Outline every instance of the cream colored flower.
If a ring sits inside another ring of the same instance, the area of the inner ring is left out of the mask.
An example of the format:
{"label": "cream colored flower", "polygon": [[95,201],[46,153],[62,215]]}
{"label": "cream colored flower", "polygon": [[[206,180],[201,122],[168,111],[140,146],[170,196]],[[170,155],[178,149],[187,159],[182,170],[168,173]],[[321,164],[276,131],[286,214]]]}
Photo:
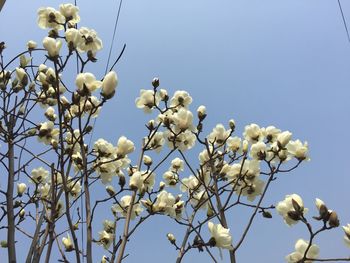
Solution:
{"label": "cream colored flower", "polygon": [[233,249],[232,244],[232,238],[229,232],[229,229],[224,228],[221,224],[214,224],[214,223],[210,221],[208,222],[208,226],[213,242],[214,240],[213,245],[214,246],[225,249],[229,249],[229,250]]}
{"label": "cream colored flower", "polygon": [[[297,263],[302,259],[303,259],[305,252],[307,249],[309,245],[309,243],[302,239],[298,239],[295,245],[295,252],[292,253],[286,256],[286,258],[285,258],[288,263]],[[319,252],[319,248],[317,245],[313,244],[314,245],[311,245],[307,253],[306,257],[309,258],[316,259],[318,256]],[[309,260],[307,261],[304,262],[306,263],[310,263],[314,261]]]}

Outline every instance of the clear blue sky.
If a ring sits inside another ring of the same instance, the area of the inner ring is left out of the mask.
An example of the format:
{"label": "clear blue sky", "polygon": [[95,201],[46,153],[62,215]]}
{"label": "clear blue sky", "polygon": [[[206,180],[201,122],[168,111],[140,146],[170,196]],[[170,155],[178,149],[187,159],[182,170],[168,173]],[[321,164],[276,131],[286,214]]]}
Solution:
{"label": "clear blue sky", "polygon": [[[310,208],[310,216],[315,214],[314,199],[318,197],[324,200],[328,207],[337,211],[343,224],[350,223],[349,194],[350,177],[349,172],[350,88],[350,49],[336,0],[250,0],[224,1],[192,0],[163,1],[157,0],[140,1],[128,0],[123,3],[113,54],[115,58],[123,45],[128,44],[121,62],[116,67],[120,81],[116,96],[103,110],[98,120],[94,135],[95,139],[102,137],[114,142],[120,135],[125,135],[139,144],[139,137],[144,136],[143,123],[149,119],[133,104],[141,88],[149,88],[152,77],[159,76],[163,87],[171,93],[179,89],[188,90],[194,99],[193,109],[202,104],[207,106],[208,114],[207,125],[209,130],[218,122],[226,123],[231,117],[237,121],[237,131],[240,135],[245,125],[254,122],[261,126],[274,125],[284,130],[291,130],[296,138],[309,141],[311,160],[289,175],[279,177],[273,185],[265,204],[269,205],[283,199],[285,194],[298,193],[303,197],[305,206]],[[284,256],[293,251],[295,241],[299,238],[308,238],[306,229],[301,224],[289,229],[283,222],[282,218],[274,214],[272,221],[259,218],[237,256],[239,262],[283,262]],[[0,15],[0,40],[7,42],[7,54],[14,54],[24,49],[27,40],[33,39],[39,43],[46,32],[36,27],[36,12],[39,7],[49,5],[57,8],[61,1],[38,1],[7,1]],[[166,241],[165,234],[171,231],[179,235],[185,230],[173,231],[174,225],[168,226],[166,217],[158,217],[145,225],[144,229],[138,232],[127,248],[130,255],[127,262],[172,262],[176,253]],[[103,76],[118,5],[117,1],[105,0],[101,1],[77,1],[82,19],[81,24],[95,29],[104,42],[104,50],[98,54],[99,62],[89,69],[97,76]],[[348,256],[350,252],[343,244],[343,233],[340,228],[323,236],[315,242],[320,245],[321,257]],[[231,218],[231,224],[235,242],[245,218]],[[195,251],[184,262],[211,262]],[[350,25],[350,2],[343,0],[343,8]],[[96,258],[100,258],[103,250],[96,250]],[[0,255],[4,255],[5,251],[0,249]],[[192,162],[198,160],[194,155]],[[101,229],[97,226],[94,233]]]}

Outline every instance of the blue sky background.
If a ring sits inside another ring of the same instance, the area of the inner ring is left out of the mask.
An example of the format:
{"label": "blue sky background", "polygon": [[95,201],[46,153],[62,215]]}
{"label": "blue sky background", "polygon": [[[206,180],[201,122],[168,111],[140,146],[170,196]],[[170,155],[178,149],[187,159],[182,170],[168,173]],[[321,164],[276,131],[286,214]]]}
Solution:
{"label": "blue sky background", "polygon": [[[311,160],[290,174],[283,175],[273,184],[265,204],[270,205],[282,200],[286,194],[297,193],[303,197],[305,206],[310,208],[309,216],[315,215],[314,200],[317,196],[325,201],[329,208],[337,211],[343,225],[350,223],[349,194],[349,135],[350,125],[349,121],[350,45],[347,39],[337,2],[326,0],[242,0],[232,1],[186,0],[168,1],[153,0],[143,1],[128,0],[123,2],[112,59],[116,57],[125,42],[127,47],[123,57],[116,68],[120,80],[116,96],[103,110],[97,122],[93,139],[103,138],[115,142],[120,135],[125,135],[139,145],[140,138],[145,135],[144,123],[150,118],[135,107],[134,101],[142,88],[149,89],[152,77],[159,76],[162,87],[172,93],[176,90],[187,90],[193,97],[193,111],[201,104],[208,106],[207,130],[211,130],[219,122],[226,124],[231,117],[236,120],[237,134],[241,135],[245,125],[255,122],[262,126],[274,125],[280,129],[293,131],[294,138],[309,141]],[[301,224],[289,229],[275,213],[273,220],[266,220],[258,217],[253,228],[237,256],[239,262],[282,262],[287,254],[293,251],[295,240],[308,237],[306,228]],[[57,8],[61,1],[7,1],[0,15],[0,40],[6,42],[8,57],[23,50],[27,41],[32,39],[40,43],[47,32],[36,27],[36,10],[43,5]],[[180,238],[185,229],[173,230],[178,228],[166,217],[157,217],[140,229],[126,249],[130,255],[125,262],[173,262],[176,253],[166,240],[166,232],[173,232]],[[103,76],[119,1],[77,1],[82,19],[79,25],[94,28],[104,42],[104,49],[98,54],[99,62],[88,69],[98,76]],[[349,256],[350,250],[343,245],[343,233],[340,228],[315,239],[321,250],[320,257]],[[238,238],[246,221],[245,214],[233,213],[230,223],[234,242]],[[211,262],[205,256],[194,252],[186,257],[184,262]],[[344,12],[350,23],[350,2],[342,0]],[[96,249],[96,263],[104,251]],[[190,159],[195,163],[198,157],[194,154]],[[6,255],[6,250],[0,250],[0,255]],[[95,227],[96,236],[101,227]]]}

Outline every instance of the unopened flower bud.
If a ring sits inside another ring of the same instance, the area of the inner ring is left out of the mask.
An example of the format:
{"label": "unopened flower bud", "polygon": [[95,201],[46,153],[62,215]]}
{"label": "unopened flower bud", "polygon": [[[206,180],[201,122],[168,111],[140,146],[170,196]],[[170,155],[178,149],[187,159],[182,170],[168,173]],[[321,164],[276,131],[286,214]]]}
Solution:
{"label": "unopened flower bud", "polygon": [[104,78],[102,84],[102,89],[101,94],[105,99],[109,99],[113,97],[115,93],[116,88],[118,83],[118,80],[116,72],[112,71],[111,70]]}
{"label": "unopened flower bud", "polygon": [[159,190],[163,190],[164,189],[166,185],[165,182],[161,181],[159,184]]}
{"label": "unopened flower bud", "polygon": [[157,86],[158,88],[160,83],[159,82],[159,78],[154,78],[152,81],[152,85],[156,90]]}
{"label": "unopened flower bud", "polygon": [[330,215],[329,220],[328,222],[330,227],[338,227],[340,223],[336,212],[334,211],[332,211]]}
{"label": "unopened flower bud", "polygon": [[32,50],[36,48],[37,47],[37,43],[35,41],[31,40],[27,42],[27,46],[28,50]]}
{"label": "unopened flower bud", "polygon": [[25,210],[23,209],[21,209],[19,213],[19,217],[22,218],[24,218],[25,214]]}
{"label": "unopened flower bud", "polygon": [[111,196],[114,196],[116,193],[114,187],[110,185],[108,185],[107,187],[106,185],[106,189],[107,193]]}
{"label": "unopened flower bud", "polygon": [[206,107],[203,105],[202,105],[198,107],[197,111],[197,115],[200,121],[203,121],[207,115],[206,112]]}
{"label": "unopened flower bud", "polygon": [[176,240],[175,236],[171,233],[169,233],[168,232],[167,237],[170,243],[175,244]]}
{"label": "unopened flower bud", "polygon": [[229,125],[232,131],[233,129],[234,131],[236,124],[235,126],[235,122],[232,118],[230,121],[229,119]]}
{"label": "unopened flower bud", "polygon": [[242,144],[242,149],[243,153],[247,153],[248,149],[248,144],[249,144],[247,140],[244,140]]}
{"label": "unopened flower bud", "polygon": [[143,159],[143,163],[147,166],[151,166],[152,164],[152,158],[150,156],[146,155],[144,155]]}
{"label": "unopened flower bud", "polygon": [[21,197],[26,190],[27,187],[25,183],[18,183],[17,186],[17,192],[18,196],[19,196]]}
{"label": "unopened flower bud", "polygon": [[2,248],[7,248],[8,246],[8,244],[6,240],[1,240],[0,245]]}

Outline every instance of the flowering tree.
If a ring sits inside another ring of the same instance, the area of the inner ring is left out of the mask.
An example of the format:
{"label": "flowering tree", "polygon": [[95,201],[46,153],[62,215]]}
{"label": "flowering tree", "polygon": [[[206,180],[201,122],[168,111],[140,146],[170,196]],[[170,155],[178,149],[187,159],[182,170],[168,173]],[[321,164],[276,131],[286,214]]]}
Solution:
{"label": "flowering tree", "polygon": [[[275,208],[287,225],[304,224],[310,235],[296,241],[295,251],[285,257],[287,262],[350,261],[350,258],[318,258],[319,248],[314,242],[315,236],[339,226],[339,220],[335,211],[329,210],[322,200],[316,199],[317,214],[310,218],[300,196],[296,194],[290,194],[276,205],[264,206],[263,202],[272,183],[281,173],[289,173],[308,160],[308,143],[292,139],[292,133],[272,126],[260,127],[256,124],[246,125],[242,138],[235,134],[235,120],[230,120],[227,125],[217,124],[209,134],[203,134],[207,114],[205,106],[198,107],[195,116],[191,110],[192,97],[185,91],[177,91],[172,95],[160,87],[159,78],[153,79],[150,89],[140,91],[140,96],[136,100],[136,106],[152,116],[146,125],[144,137],[138,151],[138,162],[133,163],[129,157],[136,152],[135,144],[124,136],[119,137],[115,145],[101,138],[91,145],[87,139],[93,128],[93,119],[97,117],[105,103],[113,98],[118,82],[113,66],[105,76],[98,78],[86,70],[86,65],[97,62],[97,53],[102,47],[102,41],[94,30],[76,25],[80,20],[77,7],[71,4],[61,4],[58,10],[50,7],[38,9],[38,23],[40,28],[49,29],[48,35],[43,39],[41,48],[33,41],[27,42],[27,49],[8,62],[4,61],[5,43],[0,43],[0,83],[1,95],[0,110],[1,166],[7,181],[0,190],[5,198],[2,202],[1,228],[6,230],[7,238],[1,241],[1,246],[7,249],[9,262],[18,262],[16,240],[28,239],[26,250],[26,262],[48,262],[53,258],[65,262],[93,262],[93,246],[101,246],[106,250],[100,262],[121,262],[126,256],[127,244],[137,229],[155,216],[167,216],[184,229],[183,237],[176,237],[171,233],[166,234],[171,246],[179,252],[175,262],[182,262],[186,254],[194,250],[206,253],[214,262],[218,262],[224,251],[229,254],[230,262],[236,262],[236,253],[244,242],[256,217],[271,218]],[[231,222],[229,212],[240,207],[251,208],[250,215],[239,236],[232,237],[230,232]],[[66,81],[70,73],[67,68],[70,63],[77,63],[78,73],[73,84]],[[97,209],[102,206],[113,220],[94,221]],[[97,196],[91,194],[99,183],[105,185],[105,195]],[[350,224],[343,227],[345,244],[350,246]],[[191,162],[189,157],[196,146],[200,150],[198,163]],[[35,54],[45,53],[43,63],[34,62]],[[80,238],[76,231],[82,231],[87,238]],[[85,211],[75,207],[81,203]],[[169,169],[159,172],[165,164]]]}

